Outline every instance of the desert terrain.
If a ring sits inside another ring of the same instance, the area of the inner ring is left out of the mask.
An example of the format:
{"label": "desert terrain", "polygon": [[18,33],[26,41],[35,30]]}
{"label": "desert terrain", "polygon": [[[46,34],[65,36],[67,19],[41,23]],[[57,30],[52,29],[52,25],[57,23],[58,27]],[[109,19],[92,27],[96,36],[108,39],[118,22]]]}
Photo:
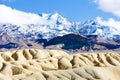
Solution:
{"label": "desert terrain", "polygon": [[120,78],[120,55],[114,52],[102,53],[103,52],[89,53],[80,53],[70,54],[66,52],[59,50],[49,50],[31,49],[25,49],[21,50],[16,50],[4,52],[0,52],[0,80],[119,80]]}

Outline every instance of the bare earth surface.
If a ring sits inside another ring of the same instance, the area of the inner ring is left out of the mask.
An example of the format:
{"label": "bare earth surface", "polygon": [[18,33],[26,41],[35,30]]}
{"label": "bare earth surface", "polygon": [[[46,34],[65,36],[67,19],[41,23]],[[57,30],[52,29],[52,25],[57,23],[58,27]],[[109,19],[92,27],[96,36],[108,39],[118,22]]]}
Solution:
{"label": "bare earth surface", "polygon": [[6,52],[0,52],[0,80],[120,80],[120,55],[116,53],[111,52],[105,53],[82,53],[70,54],[63,51],[57,50],[46,50],[30,49],[27,49],[23,50],[18,50]]}

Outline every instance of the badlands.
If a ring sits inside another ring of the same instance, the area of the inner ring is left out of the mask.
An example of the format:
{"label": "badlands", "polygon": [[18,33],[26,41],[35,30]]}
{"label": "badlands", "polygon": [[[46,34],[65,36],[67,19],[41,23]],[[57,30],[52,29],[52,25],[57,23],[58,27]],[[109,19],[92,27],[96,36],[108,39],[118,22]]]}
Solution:
{"label": "badlands", "polygon": [[0,52],[0,80],[120,80],[120,55],[116,53],[110,53],[112,52],[104,53],[78,53],[70,54],[60,50],[48,50],[30,49],[26,49],[22,50],[17,50],[5,52]]}

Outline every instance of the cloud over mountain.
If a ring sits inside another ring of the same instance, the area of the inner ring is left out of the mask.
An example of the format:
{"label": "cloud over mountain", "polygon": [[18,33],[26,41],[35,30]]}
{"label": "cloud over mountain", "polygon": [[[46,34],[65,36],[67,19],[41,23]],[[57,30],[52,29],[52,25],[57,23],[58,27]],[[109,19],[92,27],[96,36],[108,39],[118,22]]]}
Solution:
{"label": "cloud over mountain", "polygon": [[27,13],[14,9],[11,8],[4,5],[0,5],[0,23],[7,23],[20,25],[23,24],[36,24],[40,23],[41,19],[42,18],[38,15],[33,13]]}
{"label": "cloud over mountain", "polygon": [[32,13],[20,11],[12,8],[5,5],[1,5],[0,3],[0,23],[6,24],[21,25],[35,24],[36,26],[37,24],[40,25],[38,24],[42,25],[46,25],[55,26],[56,25],[56,21],[60,22],[58,23],[63,23],[65,25],[70,26],[71,24],[71,23],[67,21],[68,20],[57,13],[51,14],[44,14],[46,13],[38,14]]}
{"label": "cloud over mountain", "polygon": [[[110,13],[120,18],[120,0],[92,0],[98,5],[99,9],[100,9],[105,12]],[[120,26],[118,25],[120,25],[120,21],[118,20],[116,20],[113,18],[112,17],[107,19],[108,20],[104,20],[104,18],[98,17],[96,17],[96,20],[102,25],[116,28],[116,29],[120,30]]]}
{"label": "cloud over mountain", "polygon": [[95,21],[96,20],[99,24],[106,26],[113,27],[117,29],[118,30],[120,30],[120,21],[118,21],[112,18],[110,18],[106,20],[105,20],[101,17],[96,17]]}

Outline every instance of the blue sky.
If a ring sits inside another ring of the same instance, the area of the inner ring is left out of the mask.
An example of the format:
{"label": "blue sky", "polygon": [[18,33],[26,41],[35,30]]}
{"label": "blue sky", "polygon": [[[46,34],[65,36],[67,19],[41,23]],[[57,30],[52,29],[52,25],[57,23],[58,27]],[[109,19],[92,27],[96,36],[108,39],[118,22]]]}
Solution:
{"label": "blue sky", "polygon": [[[39,13],[53,13],[57,12],[58,13],[64,17],[71,21],[81,21],[90,20],[94,19],[99,16],[105,19],[112,18],[119,20],[119,17],[115,17],[117,16],[112,13],[113,12],[102,10],[104,9],[99,9],[99,1],[98,3],[94,3],[93,0],[0,0],[0,4],[4,4],[5,5],[16,9],[19,10],[26,12]],[[98,1],[100,0],[96,0]]]}

